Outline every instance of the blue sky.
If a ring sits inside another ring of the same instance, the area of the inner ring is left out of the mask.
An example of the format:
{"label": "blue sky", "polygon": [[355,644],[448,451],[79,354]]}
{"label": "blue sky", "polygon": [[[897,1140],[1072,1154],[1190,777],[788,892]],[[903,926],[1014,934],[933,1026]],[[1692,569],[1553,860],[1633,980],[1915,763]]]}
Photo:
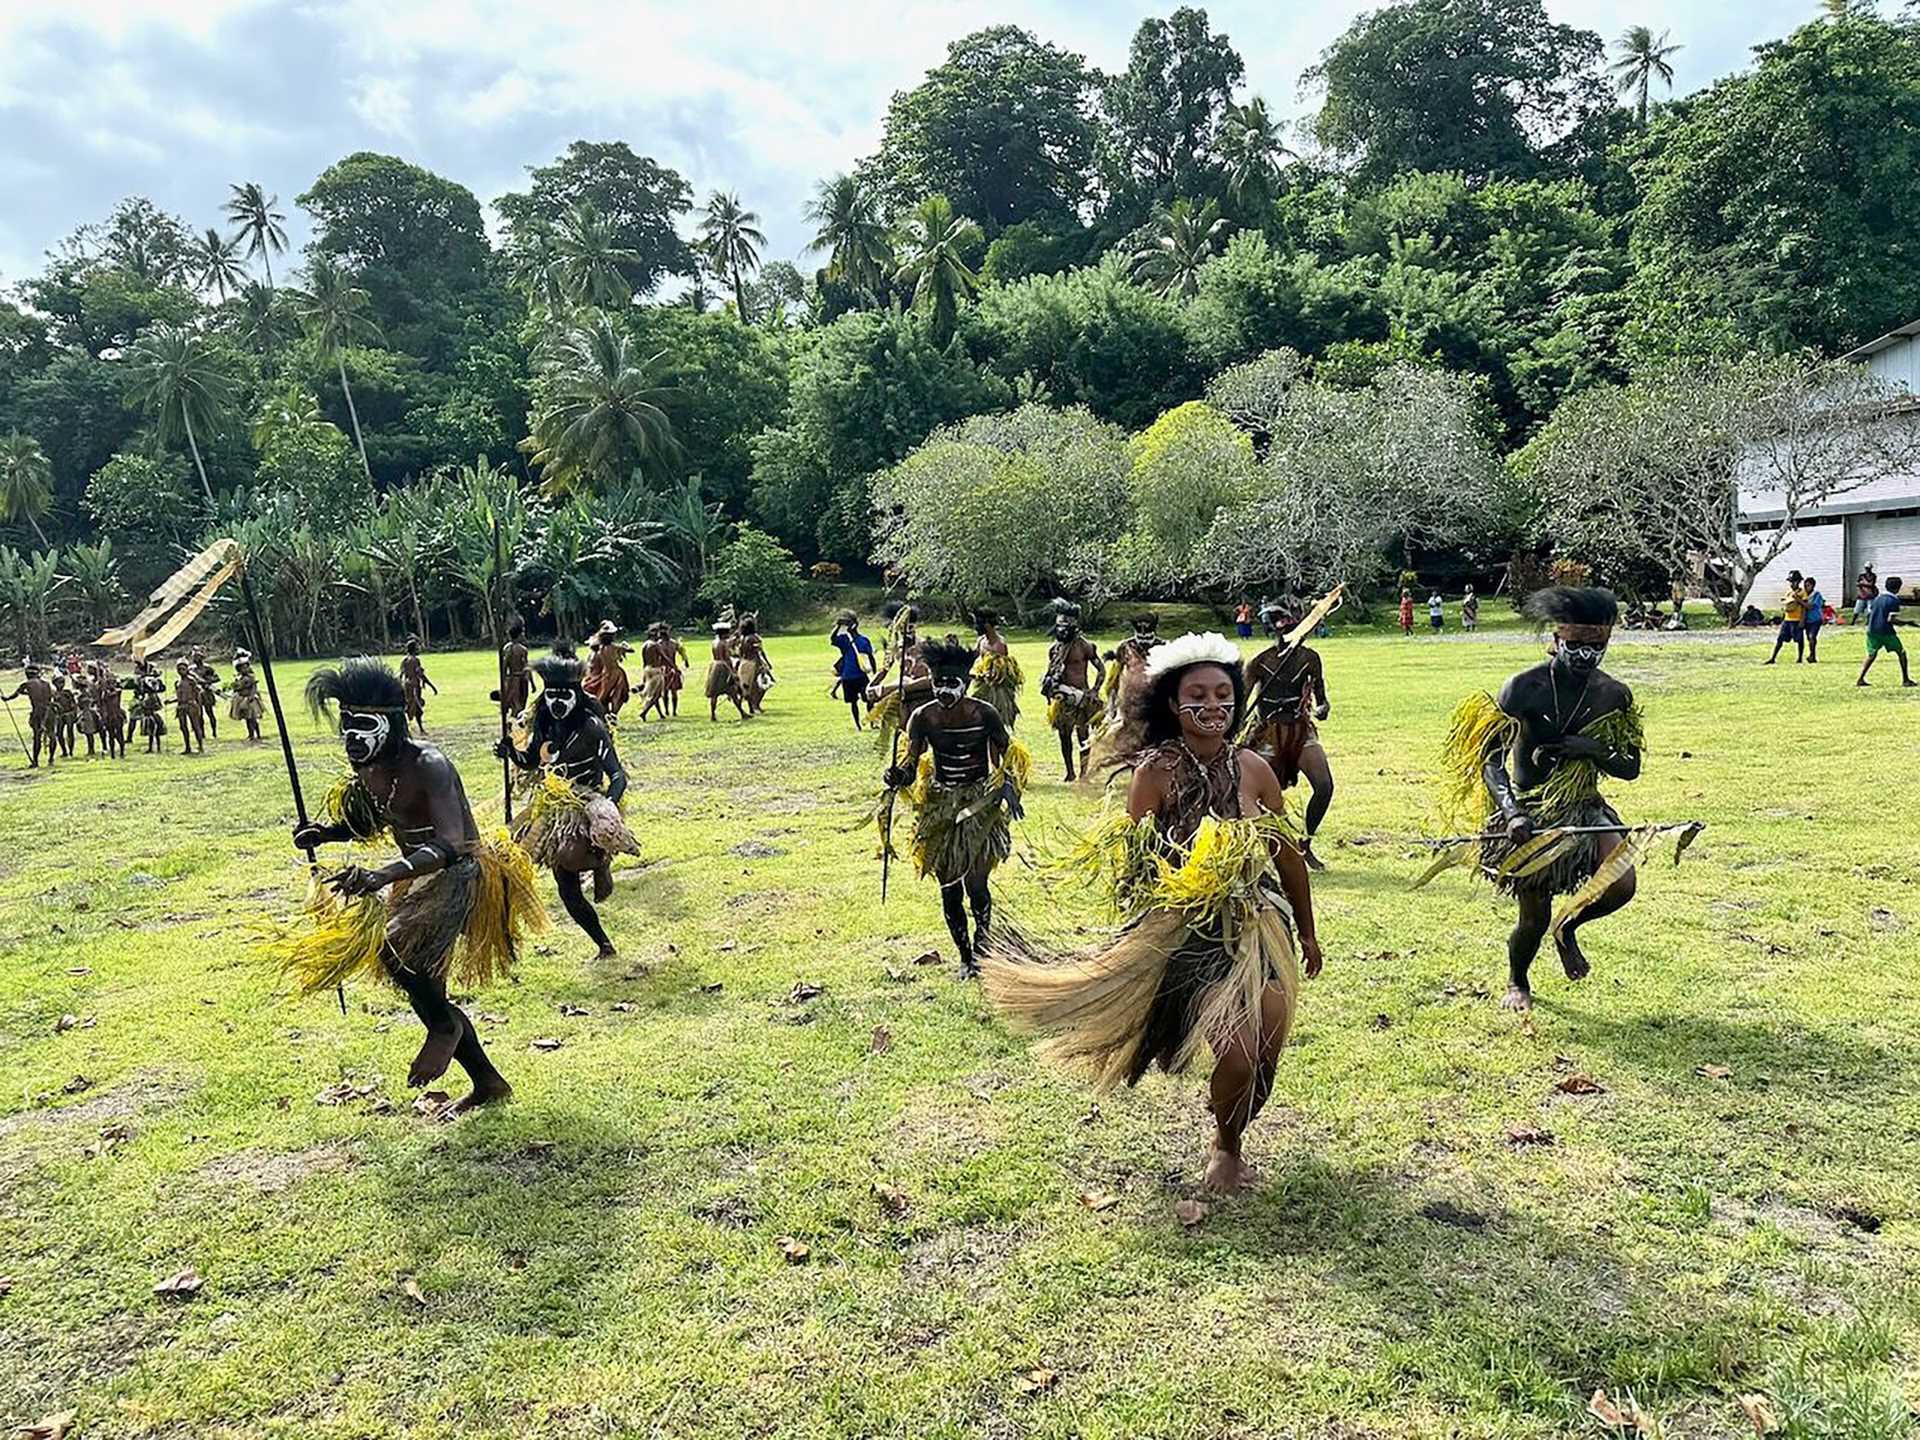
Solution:
{"label": "blue sky", "polygon": [[[229,182],[256,179],[284,199],[300,243],[306,227],[291,202],[329,162],[360,148],[398,154],[467,185],[486,204],[577,138],[621,139],[681,171],[701,196],[715,186],[735,190],[764,217],[769,258],[798,259],[808,234],[799,215],[815,181],[873,150],[888,98],[941,59],[949,40],[988,23],[1016,22],[1110,70],[1120,69],[1135,25],[1174,6],[1119,3],[940,4],[847,0],[815,5],[766,0],[563,0],[546,7],[515,0],[0,0],[0,285],[37,270],[44,250],[130,193],[145,194],[198,228],[215,222]],[[1750,45],[1784,34],[1817,13],[1815,0],[1620,5],[1602,0],[1548,0],[1554,17],[1613,36],[1635,21],[1666,28],[1686,47],[1677,57],[1676,94],[1746,64]],[[1236,0],[1204,7],[1247,59],[1248,88],[1291,117],[1313,108],[1299,75],[1365,5],[1342,0],[1310,6]]]}

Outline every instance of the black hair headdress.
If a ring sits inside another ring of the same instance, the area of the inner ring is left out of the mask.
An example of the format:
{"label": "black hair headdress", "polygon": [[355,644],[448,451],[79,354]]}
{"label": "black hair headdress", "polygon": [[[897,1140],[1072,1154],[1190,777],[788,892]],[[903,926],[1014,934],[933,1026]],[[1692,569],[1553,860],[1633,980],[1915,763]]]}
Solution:
{"label": "black hair headdress", "polygon": [[940,640],[929,640],[922,643],[920,653],[923,661],[935,676],[965,676],[970,673],[975,659],[973,651],[956,636],[950,634]]}
{"label": "black hair headdress", "polygon": [[316,719],[329,719],[335,707],[352,710],[405,712],[405,695],[400,677],[383,662],[372,657],[362,656],[313,671],[305,687],[306,703]]}
{"label": "black hair headdress", "polygon": [[1596,587],[1552,586],[1533,592],[1524,603],[1523,612],[1539,625],[1615,626],[1619,617],[1619,604],[1613,591]]}
{"label": "black hair headdress", "polygon": [[581,687],[584,677],[584,664],[571,652],[563,653],[557,650],[552,653],[542,656],[533,661],[531,667],[539,677],[543,687],[557,687],[567,689],[577,689]]}

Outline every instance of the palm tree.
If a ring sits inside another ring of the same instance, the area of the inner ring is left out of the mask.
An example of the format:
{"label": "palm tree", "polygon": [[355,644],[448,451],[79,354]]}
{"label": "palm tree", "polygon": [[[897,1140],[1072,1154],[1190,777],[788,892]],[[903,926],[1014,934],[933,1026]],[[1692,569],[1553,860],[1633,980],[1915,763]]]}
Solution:
{"label": "palm tree", "polygon": [[0,446],[0,516],[10,523],[25,519],[44,549],[49,543],[38,521],[50,511],[52,492],[52,467],[38,441],[31,436],[14,431]]}
{"label": "palm tree", "polygon": [[553,258],[549,267],[561,293],[574,304],[615,307],[628,305],[632,292],[620,266],[638,262],[637,252],[620,245],[616,226],[591,206],[583,203],[564,216],[551,239]]}
{"label": "palm tree", "polygon": [[829,253],[829,273],[877,299],[892,258],[886,229],[873,190],[854,175],[843,173],[818,182],[815,198],[807,205],[803,216],[818,228],[808,248]]}
{"label": "palm tree", "polygon": [[1228,228],[1228,222],[1220,216],[1217,201],[1210,200],[1196,211],[1190,200],[1182,198],[1154,214],[1154,238],[1134,255],[1132,265],[1134,278],[1163,296],[1189,298],[1197,292],[1199,270],[1213,256]]}
{"label": "palm tree", "polygon": [[1675,72],[1667,60],[1684,46],[1668,43],[1668,31],[1664,31],[1656,38],[1648,26],[1636,25],[1628,28],[1616,43],[1620,55],[1608,69],[1616,78],[1617,93],[1624,95],[1635,93],[1637,122],[1642,130],[1647,125],[1650,81],[1657,77],[1671,90]]}
{"label": "palm tree", "polygon": [[1263,97],[1255,96],[1244,105],[1228,106],[1223,125],[1223,151],[1229,171],[1229,192],[1238,203],[1249,190],[1257,199],[1270,195],[1282,161],[1293,153],[1279,138],[1278,127],[1269,112]]}
{"label": "palm tree", "polygon": [[235,297],[235,305],[228,322],[237,338],[248,348],[270,360],[276,341],[288,337],[288,317],[281,295],[259,282],[247,280],[240,287]]}
{"label": "palm tree", "polygon": [[512,279],[520,288],[530,306],[539,305],[551,312],[558,312],[566,306],[569,298],[562,283],[559,251],[552,227],[541,225],[532,230],[525,245],[516,249],[511,266]]}
{"label": "palm tree", "polygon": [[316,396],[292,384],[270,394],[263,402],[253,421],[251,437],[255,450],[263,455],[276,444],[323,426],[332,428],[322,413]]}
{"label": "palm tree", "polygon": [[934,340],[943,347],[950,341],[955,325],[959,298],[976,293],[980,281],[965,262],[964,253],[982,243],[982,229],[970,219],[956,215],[946,195],[931,195],[922,200],[902,226],[899,249],[902,259],[893,279],[906,291],[910,304],[932,311]]}
{"label": "palm tree", "polygon": [[225,215],[236,227],[236,239],[246,239],[248,259],[258,256],[262,260],[268,289],[272,290],[271,256],[287,250],[287,238],[284,226],[285,215],[274,208],[279,203],[277,195],[269,197],[258,183],[230,185],[230,197],[224,208]]}
{"label": "palm tree", "polygon": [[216,505],[199,448],[198,435],[202,430],[212,433],[222,423],[233,406],[238,386],[224,356],[199,334],[182,326],[162,324],[142,333],[128,351],[129,399],[158,417],[159,438],[164,442],[185,434],[210,509]]}
{"label": "palm tree", "polygon": [[757,228],[761,217],[742,207],[737,195],[714,190],[707,201],[699,228],[718,277],[730,281],[734,294],[737,314],[742,323],[750,323],[751,319],[746,300],[745,277],[759,268],[759,252],[766,242],[764,234]]}
{"label": "palm tree", "polygon": [[333,260],[323,257],[314,260],[308,270],[308,289],[294,302],[321,359],[334,359],[366,478],[372,481],[365,444],[344,363],[345,352],[357,342],[379,340],[380,330],[370,311],[369,292],[353,283],[351,276]]}
{"label": "palm tree", "polygon": [[640,357],[631,338],[603,314],[595,313],[560,332],[541,355],[537,407],[529,437],[521,443],[551,491],[608,487],[635,468],[663,461],[676,451],[671,424],[659,402],[665,394],[658,384],[666,351]]}
{"label": "palm tree", "polygon": [[118,562],[114,555],[110,538],[103,537],[95,545],[75,544],[66,554],[68,578],[80,592],[87,606],[90,622],[103,628],[112,623],[113,613],[126,597],[119,579]]}
{"label": "palm tree", "polygon": [[195,271],[195,278],[203,289],[213,289],[223,303],[231,290],[238,290],[247,277],[239,255],[241,237],[237,235],[231,238],[222,237],[217,229],[210,226],[189,252],[189,262]]}

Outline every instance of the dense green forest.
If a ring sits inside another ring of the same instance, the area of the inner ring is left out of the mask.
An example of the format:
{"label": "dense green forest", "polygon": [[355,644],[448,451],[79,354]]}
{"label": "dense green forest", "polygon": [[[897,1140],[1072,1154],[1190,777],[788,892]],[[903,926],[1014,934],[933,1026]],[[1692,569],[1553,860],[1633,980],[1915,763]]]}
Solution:
{"label": "dense green forest", "polygon": [[[751,196],[707,195],[627,141],[578,141],[493,202],[499,243],[469,189],[396,156],[353,153],[283,200],[297,176],[236,182],[221,214],[179,218],[136,196],[76,231],[0,303],[0,601],[18,644],[38,647],[114,616],[205,535],[235,532],[249,545],[280,646],[308,651],[412,628],[433,639],[484,630],[490,517],[503,518],[518,604],[559,630],[736,600],[776,609],[797,599],[807,566],[886,567],[914,588],[1029,602],[1060,585],[1094,600],[1132,588],[1204,593],[1382,577],[1406,563],[1457,574],[1520,556],[1577,560],[1624,584],[1651,583],[1712,543],[1617,491],[1726,485],[1725,444],[1819,377],[1816,363],[1920,315],[1920,21],[1841,1],[1698,94],[1668,97],[1675,37],[1636,27],[1614,40],[1550,20],[1540,0],[1408,0],[1364,14],[1302,75],[1255,76],[1200,8],[1142,22],[1117,75],[1012,25],[976,31],[891,99],[878,152],[817,186],[806,266],[768,259]],[[1279,124],[1258,91],[1301,80],[1319,105],[1296,129]],[[1632,414],[1689,406],[1698,423],[1651,446]],[[312,243],[288,253],[288,207],[311,217]]]}

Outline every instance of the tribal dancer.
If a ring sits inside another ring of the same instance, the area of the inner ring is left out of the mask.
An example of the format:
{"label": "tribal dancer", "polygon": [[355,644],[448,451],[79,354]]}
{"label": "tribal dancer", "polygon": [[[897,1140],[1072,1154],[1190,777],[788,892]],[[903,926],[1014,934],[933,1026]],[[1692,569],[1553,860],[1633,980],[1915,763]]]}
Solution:
{"label": "tribal dancer", "polygon": [[220,677],[207,658],[203,647],[196,645],[190,648],[189,659],[195,681],[201,695],[204,720],[209,735],[217,739],[217,702],[219,697]]}
{"label": "tribal dancer", "polygon": [[1090,756],[1091,728],[1104,709],[1100,691],[1105,669],[1096,646],[1080,632],[1080,607],[1059,598],[1053,602],[1056,618],[1046,673],[1040,685],[1040,694],[1049,701],[1048,721],[1057,734],[1068,783],[1075,779],[1075,751],[1077,742],[1081,773],[1085,774]]}
{"label": "tribal dancer", "polygon": [[668,714],[677,717],[680,696],[684,686],[684,674],[691,666],[691,660],[684,644],[675,634],[670,622],[662,621],[660,627],[668,656],[667,683]]}
{"label": "tribal dancer", "polygon": [[200,753],[205,754],[205,719],[200,687],[190,660],[183,658],[176,662],[176,679],[174,685],[174,705],[176,718],[182,737],[184,754],[194,754],[196,741]]}
{"label": "tribal dancer", "polygon": [[1140,699],[1148,687],[1147,666],[1154,650],[1164,642],[1157,634],[1157,615],[1145,611],[1132,619],[1133,633],[1104,657],[1114,663],[1104,683],[1108,715],[1095,737],[1090,758],[1082,763],[1082,777],[1090,778],[1097,773],[1108,779],[1128,770],[1145,742],[1143,727],[1146,708]]}
{"label": "tribal dancer", "polygon": [[745,702],[748,716],[761,715],[766,691],[776,682],[772,667],[758,630],[757,614],[750,612],[740,616],[730,650],[733,660],[739,695]]}
{"label": "tribal dancer", "polygon": [[631,695],[631,684],[622,660],[632,650],[619,639],[620,631],[612,620],[604,620],[589,642],[589,654],[583,686],[587,694],[596,699],[615,725],[619,714]]}
{"label": "tribal dancer", "polygon": [[553,653],[533,663],[543,685],[524,750],[503,739],[495,743],[496,755],[538,775],[530,801],[515,821],[513,837],[534,863],[552,870],[566,912],[597,946],[600,959],[614,958],[616,951],[581,885],[582,872],[593,874],[593,902],[605,902],[613,895],[612,858],[618,854],[638,854],[640,848],[617,807],[629,784],[603,712],[583,686],[583,667],[577,658]]}
{"label": "tribal dancer", "polygon": [[1242,1153],[1243,1134],[1270,1094],[1280,1053],[1293,1022],[1299,982],[1295,947],[1310,979],[1321,970],[1308,873],[1284,826],[1282,792],[1266,761],[1230,742],[1245,704],[1239,650],[1218,634],[1184,636],[1157,649],[1148,663],[1149,687],[1135,697],[1147,746],[1135,760],[1126,814],[1114,814],[1082,842],[1065,866],[1102,876],[1125,927],[1090,954],[1047,957],[1021,942],[999,942],[986,954],[984,977],[988,998],[1018,1027],[1046,1034],[1042,1053],[1090,1072],[1100,1090],[1135,1082],[1156,1062],[1172,1074],[1185,1069],[1204,1041],[1215,1058],[1209,1093],[1216,1127],[1205,1177],[1211,1187],[1237,1190],[1253,1179]]}
{"label": "tribal dancer", "polygon": [[[891,792],[903,792],[916,817],[911,847],[918,874],[938,879],[946,922],[957,948],[963,978],[978,976],[977,951],[986,944],[993,909],[989,882],[993,869],[1011,854],[1011,820],[1022,818],[1021,796],[1031,764],[1026,750],[1011,739],[995,710],[965,695],[975,656],[964,643],[949,635],[945,640],[924,642],[919,648],[931,672],[933,700],[914,709],[906,727],[907,754],[884,775],[890,793],[877,813],[884,845],[891,846]],[[968,907],[975,924],[971,938],[968,932]]]}
{"label": "tribal dancer", "polygon": [[472,1080],[473,1090],[447,1108],[450,1116],[511,1095],[511,1088],[488,1058],[471,1021],[448,997],[448,982],[476,989],[507,973],[519,938],[546,925],[529,859],[502,831],[485,837],[476,825],[459,774],[439,749],[410,738],[402,679],[380,661],[363,658],[316,671],[307,683],[307,701],[318,717],[337,706],[342,742],[353,773],[328,794],[324,820],[295,827],[292,842],[300,848],[350,841],[376,845],[389,832],[402,856],[377,870],[350,864],[309,895],[313,931],[276,944],[277,959],[306,994],[333,987],[354,974],[383,975],[404,992],[428,1033],[407,1077],[411,1087],[429,1086],[456,1061]]}
{"label": "tribal dancer", "polygon": [[[1622,850],[1625,833],[1554,834],[1558,827],[1619,826],[1619,816],[1599,792],[1601,775],[1631,782],[1641,773],[1643,718],[1628,687],[1599,668],[1619,613],[1612,591],[1558,586],[1538,591],[1526,601],[1526,614],[1554,629],[1548,660],[1508,679],[1497,700],[1483,692],[1468,697],[1454,711],[1444,759],[1450,810],[1478,831],[1499,836],[1478,841],[1474,858],[1498,889],[1517,898],[1520,914],[1508,942],[1510,984],[1503,1004],[1512,1010],[1530,1009],[1529,968],[1550,927],[1563,968],[1570,981],[1586,977],[1590,967],[1576,939],[1579,926],[1622,908],[1636,893],[1635,845]],[[1555,895],[1574,896],[1557,921],[1550,914]]]}
{"label": "tribal dancer", "polygon": [[1261,606],[1260,618],[1276,642],[1246,664],[1246,684],[1254,700],[1253,727],[1245,743],[1268,762],[1284,791],[1305,777],[1312,793],[1306,810],[1302,856],[1312,870],[1326,869],[1311,845],[1334,796],[1334,784],[1328,758],[1318,736],[1316,722],[1329,716],[1322,658],[1303,642],[1288,649],[1283,638],[1301,620],[1298,607],[1271,603]]}
{"label": "tribal dancer", "polygon": [[122,682],[113,672],[109,663],[103,660],[95,662],[95,708],[100,728],[100,737],[107,754],[115,758],[125,758],[128,723],[122,696]]}
{"label": "tribal dancer", "polygon": [[146,753],[160,753],[163,747],[161,743],[166,731],[164,712],[165,683],[156,665],[151,662],[137,661],[134,686],[135,710],[140,732],[147,739]]}
{"label": "tribal dancer", "polygon": [[96,753],[96,736],[99,740],[99,750],[111,756],[111,748],[106,739],[100,714],[100,682],[98,661],[86,661],[76,685],[77,715],[77,731],[85,739],[88,758],[93,758]]}
{"label": "tribal dancer", "polygon": [[53,712],[53,686],[43,677],[41,666],[28,659],[24,664],[23,681],[9,694],[0,698],[8,701],[25,696],[29,705],[29,731],[31,738],[30,768],[38,768],[43,742],[46,746],[48,767],[53,769],[57,756],[58,744],[54,729]]}
{"label": "tribal dancer", "polygon": [[262,739],[261,726],[263,707],[259,678],[254,672],[250,653],[242,648],[234,654],[235,674],[229,706],[230,718],[244,722],[249,742],[258,742]]}
{"label": "tribal dancer", "polygon": [[722,697],[730,700],[743,720],[746,716],[746,710],[741,698],[737,676],[733,663],[731,636],[732,621],[730,611],[714,622],[710,662],[704,688],[710,705],[710,721],[717,721],[717,705]]}
{"label": "tribal dancer", "polygon": [[503,680],[501,688],[489,697],[503,706],[509,719],[516,719],[524,713],[532,693],[532,680],[529,668],[529,650],[525,640],[525,622],[517,617],[509,622],[508,638],[501,651]]}
{"label": "tribal dancer", "polygon": [[984,609],[975,612],[974,622],[978,638],[975,647],[976,658],[972,672],[973,696],[992,707],[1007,730],[1011,733],[1019,713],[1018,697],[1025,684],[1022,669],[999,630],[999,617],[996,612]]}
{"label": "tribal dancer", "polygon": [[69,687],[67,673],[57,669],[52,676],[51,722],[55,741],[64,757],[71,758],[75,755],[77,722],[80,713],[79,698],[75,690]]}
{"label": "tribal dancer", "polygon": [[425,691],[431,689],[437,698],[438,689],[426,674],[420,654],[420,640],[415,636],[409,636],[405,643],[405,651],[399,673],[404,695],[404,707],[410,735],[412,726],[417,724],[421,735],[428,734],[424,721]]}
{"label": "tribal dancer", "polygon": [[643,670],[642,674],[640,719],[644,722],[650,713],[657,712],[662,721],[668,718],[667,686],[672,657],[670,646],[664,635],[665,625],[657,621],[648,628],[641,650]]}
{"label": "tribal dancer", "polygon": [[[915,709],[933,699],[933,677],[923,654],[924,645],[910,627],[887,652],[887,658],[869,682],[867,692],[870,704],[868,720],[882,750],[891,751],[895,735],[902,730]],[[898,662],[901,677],[891,685],[887,683],[888,673]]]}

